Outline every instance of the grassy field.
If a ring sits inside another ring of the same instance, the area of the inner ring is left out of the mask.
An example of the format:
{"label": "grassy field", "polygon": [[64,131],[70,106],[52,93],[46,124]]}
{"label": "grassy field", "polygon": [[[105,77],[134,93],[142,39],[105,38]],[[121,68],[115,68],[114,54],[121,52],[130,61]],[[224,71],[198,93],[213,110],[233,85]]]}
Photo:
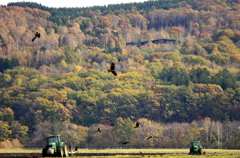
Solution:
{"label": "grassy field", "polygon": [[[176,158],[204,158],[240,158],[240,150],[235,150],[215,149],[203,149],[206,151],[206,155],[188,155],[189,149],[108,149],[100,150],[84,149],[80,149],[75,153],[94,153],[98,154],[105,153],[117,153],[120,155],[112,156],[74,156],[74,158],[105,158],[103,157],[112,158],[146,158],[151,157]],[[41,153],[41,149],[0,149],[0,153],[23,153],[21,154],[28,153]],[[143,155],[133,155],[135,154],[139,154],[141,150],[141,153],[142,151]],[[129,155],[121,155],[121,153],[129,153]]]}

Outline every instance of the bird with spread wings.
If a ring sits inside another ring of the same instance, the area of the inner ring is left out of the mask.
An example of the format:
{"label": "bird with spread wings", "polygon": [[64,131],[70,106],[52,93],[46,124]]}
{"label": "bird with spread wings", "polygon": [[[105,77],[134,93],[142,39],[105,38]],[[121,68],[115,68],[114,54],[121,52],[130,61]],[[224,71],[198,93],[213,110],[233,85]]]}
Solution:
{"label": "bird with spread wings", "polygon": [[147,138],[146,136],[146,140],[150,140],[148,139],[152,138],[152,136],[148,136]]}
{"label": "bird with spread wings", "polygon": [[139,128],[140,124],[139,122],[136,122],[136,124],[134,128]]}
{"label": "bird with spread wings", "polygon": [[110,69],[108,69],[108,72],[113,72],[111,73],[115,75],[116,77],[117,75],[117,74],[115,70],[115,63],[112,62],[111,65]]}
{"label": "bird with spread wings", "polygon": [[37,37],[40,38],[40,34],[41,33],[37,32],[36,31],[35,36],[32,40],[32,43]]}
{"label": "bird with spread wings", "polygon": [[99,129],[98,127],[98,132],[101,133],[100,127]]}

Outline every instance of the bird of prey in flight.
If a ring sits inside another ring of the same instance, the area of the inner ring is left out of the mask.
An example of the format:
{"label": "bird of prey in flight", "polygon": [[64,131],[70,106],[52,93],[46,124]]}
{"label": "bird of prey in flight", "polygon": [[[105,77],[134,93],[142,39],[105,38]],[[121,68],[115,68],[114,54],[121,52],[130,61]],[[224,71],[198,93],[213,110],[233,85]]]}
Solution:
{"label": "bird of prey in flight", "polygon": [[110,71],[108,68],[108,72],[113,72],[111,73],[115,75],[116,77],[117,75],[117,74],[115,70],[115,63],[112,62],[111,64]]}
{"label": "bird of prey in flight", "polygon": [[41,33],[37,32],[36,31],[35,36],[32,40],[32,43],[37,37],[40,38],[40,34]]}
{"label": "bird of prey in flight", "polygon": [[130,118],[133,119],[136,117],[130,115]]}
{"label": "bird of prey in flight", "polygon": [[151,136],[150,136],[145,139],[147,140],[151,138],[153,137]]}
{"label": "bird of prey in flight", "polygon": [[134,128],[138,128],[140,126],[139,122],[136,122],[136,124]]}

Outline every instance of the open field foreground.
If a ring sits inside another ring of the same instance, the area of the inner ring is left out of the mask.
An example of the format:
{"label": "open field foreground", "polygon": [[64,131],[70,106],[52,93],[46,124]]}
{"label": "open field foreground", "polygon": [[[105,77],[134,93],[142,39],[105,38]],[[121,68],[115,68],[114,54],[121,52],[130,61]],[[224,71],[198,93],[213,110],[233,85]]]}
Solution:
{"label": "open field foreground", "polygon": [[[211,157],[212,158],[216,157],[217,158],[240,158],[240,150],[236,150],[214,149],[205,149],[206,153],[206,155],[188,155],[189,149],[111,149],[97,150],[79,149],[74,157],[75,158],[105,158],[103,157],[112,158],[132,158],[153,157],[174,158],[192,158],[196,157],[207,158]],[[10,158],[14,157],[23,158],[36,158],[41,157],[41,149],[30,150],[28,149],[0,149],[0,157],[3,158]]]}

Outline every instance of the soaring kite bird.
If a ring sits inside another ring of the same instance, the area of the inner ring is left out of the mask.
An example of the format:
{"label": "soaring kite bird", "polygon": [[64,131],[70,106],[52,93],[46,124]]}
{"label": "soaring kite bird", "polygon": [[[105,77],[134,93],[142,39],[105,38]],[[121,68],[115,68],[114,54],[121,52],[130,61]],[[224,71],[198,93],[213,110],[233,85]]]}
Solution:
{"label": "soaring kite bird", "polygon": [[151,138],[153,137],[151,136],[150,136],[145,139],[147,140]]}
{"label": "soaring kite bird", "polygon": [[101,133],[100,127],[99,129],[98,127],[98,132]]}
{"label": "soaring kite bird", "polygon": [[111,65],[110,70],[107,71],[109,72],[113,72],[111,73],[115,75],[116,77],[117,75],[117,74],[115,70],[115,63],[112,62]]}
{"label": "soaring kite bird", "polygon": [[139,122],[136,122],[136,124],[134,128],[138,128],[140,126]]}
{"label": "soaring kite bird", "polygon": [[36,32],[35,36],[32,40],[32,43],[37,37],[40,38],[40,33]]}

